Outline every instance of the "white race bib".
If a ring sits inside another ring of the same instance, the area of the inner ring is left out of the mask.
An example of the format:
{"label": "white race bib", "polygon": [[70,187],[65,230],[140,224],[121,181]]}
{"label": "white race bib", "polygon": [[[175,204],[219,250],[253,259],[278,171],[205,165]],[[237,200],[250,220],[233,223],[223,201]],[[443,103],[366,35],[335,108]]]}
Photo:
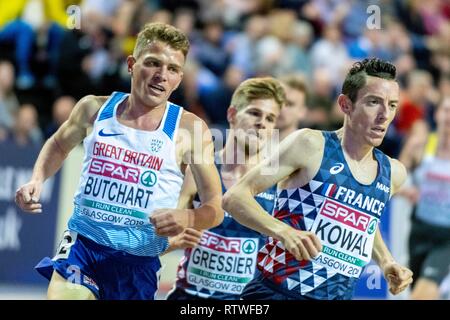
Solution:
{"label": "white race bib", "polygon": [[313,261],[337,273],[350,277],[359,277],[364,266],[370,262],[375,234],[378,225],[379,219],[351,207],[327,198],[322,205],[312,226],[311,231],[315,233],[321,240],[323,247],[322,251]]}
{"label": "white race bib", "polygon": [[253,279],[255,270],[258,250],[258,238],[237,238],[225,237],[211,232],[205,231],[202,236],[200,244],[192,249],[190,258],[187,269],[187,281],[192,285],[206,289],[234,294],[240,294],[248,282]]}

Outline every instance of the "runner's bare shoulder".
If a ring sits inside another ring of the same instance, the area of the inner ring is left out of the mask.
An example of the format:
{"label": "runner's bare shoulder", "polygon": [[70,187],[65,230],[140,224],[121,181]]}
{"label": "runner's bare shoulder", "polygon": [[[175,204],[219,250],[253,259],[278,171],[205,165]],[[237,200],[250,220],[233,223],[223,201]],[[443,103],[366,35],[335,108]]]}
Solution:
{"label": "runner's bare shoulder", "polygon": [[391,191],[391,195],[395,194],[402,186],[404,183],[406,179],[408,174],[406,169],[404,165],[398,160],[393,158],[388,157],[391,165],[391,182],[392,186]]}
{"label": "runner's bare shoulder", "polygon": [[205,122],[199,117],[193,113],[185,110],[183,110],[180,121],[180,128],[186,129],[187,130],[192,133],[193,131],[194,133],[194,129],[197,125],[204,129],[208,127],[207,126]]}
{"label": "runner's bare shoulder", "polygon": [[108,98],[107,96],[103,96],[87,95],[78,101],[75,107],[71,116],[72,120],[82,126],[86,127],[90,127],[94,122],[96,118],[101,107]]}
{"label": "runner's bare shoulder", "polygon": [[[306,165],[313,160],[316,155],[318,156],[323,154],[324,142],[325,141],[321,131],[307,128],[303,128],[292,133],[281,142],[280,149],[284,149],[295,157],[302,165],[302,166]],[[299,152],[292,152],[292,150],[296,150]]]}

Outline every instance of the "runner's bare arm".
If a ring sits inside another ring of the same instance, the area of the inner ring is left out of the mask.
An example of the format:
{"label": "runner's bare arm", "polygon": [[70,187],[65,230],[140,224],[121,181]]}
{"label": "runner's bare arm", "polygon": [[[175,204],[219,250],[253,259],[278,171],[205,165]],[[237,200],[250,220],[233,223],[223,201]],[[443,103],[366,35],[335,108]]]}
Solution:
{"label": "runner's bare arm", "polygon": [[373,259],[383,271],[386,266],[393,263],[396,263],[391,253],[387,247],[383,239],[380,231],[378,227],[375,236],[373,249],[372,252],[372,257]]}
{"label": "runner's bare arm", "polygon": [[93,122],[93,118],[104,100],[104,97],[86,96],[77,103],[74,108],[67,121],[63,123],[56,133],[47,140],[39,154],[33,169],[33,173],[29,182],[18,189],[16,193],[16,202],[21,209],[35,213],[41,212],[41,204],[38,203],[43,183],[46,179],[55,174],[59,169],[70,151],[83,140],[86,135],[87,129]]}
{"label": "runner's bare arm", "polygon": [[[190,228],[186,228],[183,232],[175,236],[169,238],[169,246],[165,252],[162,255],[177,249],[191,248],[197,245],[200,241],[203,232]],[[186,170],[178,204],[178,209],[189,209],[193,208],[192,202],[197,192],[197,190],[193,176],[189,166],[188,166]]]}
{"label": "runner's bare arm", "polygon": [[[397,294],[404,290],[412,281],[412,273],[409,269],[398,264],[387,247],[382,237],[380,230],[377,228],[375,236],[373,249],[372,253],[372,257],[382,270],[385,277],[389,284],[389,289],[392,294]],[[406,179],[407,172],[403,164],[394,159],[390,159],[391,167],[391,196],[397,192],[401,187]]]}
{"label": "runner's bare arm", "polygon": [[[220,179],[214,160],[214,148],[211,133],[204,121],[192,114],[187,115],[193,118],[188,127],[191,134],[191,144],[183,158],[184,163],[188,164],[199,195],[201,206],[195,209],[191,209],[193,214],[191,213],[192,221],[188,226],[197,230],[208,229],[217,226],[223,221],[224,213],[221,206],[222,202],[222,191]],[[197,142],[201,142],[201,148]],[[198,137],[199,132],[203,135]]]}
{"label": "runner's bare arm", "polygon": [[[270,215],[258,204],[254,198],[255,195],[278,183],[299,169],[304,168],[310,165],[307,156],[302,157],[299,153],[291,152],[294,150],[302,150],[301,154],[310,155],[320,151],[319,143],[317,138],[318,132],[308,129],[304,129],[293,133],[284,139],[280,145],[279,150],[279,154],[275,154],[262,162],[252,169],[236,184],[225,193],[223,201],[223,207],[228,212],[240,223],[263,234],[270,236],[281,241],[289,252],[291,252],[298,260],[309,259],[313,256],[317,255],[321,248],[320,241],[315,234],[310,232],[297,230]],[[270,166],[274,163],[278,163],[278,169],[272,174],[264,175],[263,172],[270,172]]]}
{"label": "runner's bare arm", "polygon": [[189,165],[186,169],[183,184],[181,190],[177,208],[180,209],[189,209],[193,208],[193,204],[192,203],[197,192],[197,189],[194,178],[191,170]]}
{"label": "runner's bare arm", "polygon": [[413,273],[407,268],[403,266],[396,262],[383,240],[379,229],[377,229],[374,241],[374,245],[373,250],[372,257],[382,270],[385,277],[389,285],[389,289],[391,293],[395,295],[398,294],[404,290],[412,283],[413,279],[412,277]]}
{"label": "runner's bare arm", "polygon": [[153,212],[150,219],[156,229],[157,234],[163,236],[176,236],[188,228],[199,230],[211,228],[221,223],[223,219],[223,210],[221,207],[222,193],[220,179],[214,162],[212,138],[209,129],[203,121],[192,113],[184,112],[180,125],[178,138],[180,142],[177,146],[182,150],[181,157],[182,165],[189,165],[200,198],[201,206],[194,209],[180,209],[180,203],[177,209],[158,209]]}
{"label": "runner's bare arm", "polygon": [[390,195],[391,197],[399,191],[402,187],[406,180],[407,176],[407,172],[405,166],[399,161],[395,159],[390,158],[391,168],[391,193]]}
{"label": "runner's bare arm", "polygon": [[[395,262],[395,260],[386,246],[381,234],[377,227],[377,232],[375,237],[373,251],[373,258],[382,269],[384,265]],[[400,188],[403,184],[406,179],[407,174],[404,165],[395,159],[389,158],[391,166],[391,177],[390,196],[394,195]]]}
{"label": "runner's bare arm", "polygon": [[[413,161],[409,160],[405,162],[400,162],[391,158],[392,181],[391,188],[392,191],[391,196],[395,195],[399,196],[403,196],[409,200],[411,204],[415,204],[419,198],[419,189],[413,184],[404,184],[405,179],[406,181],[407,173],[406,169],[408,166],[413,166]],[[403,158],[407,158],[407,152],[402,150]]]}

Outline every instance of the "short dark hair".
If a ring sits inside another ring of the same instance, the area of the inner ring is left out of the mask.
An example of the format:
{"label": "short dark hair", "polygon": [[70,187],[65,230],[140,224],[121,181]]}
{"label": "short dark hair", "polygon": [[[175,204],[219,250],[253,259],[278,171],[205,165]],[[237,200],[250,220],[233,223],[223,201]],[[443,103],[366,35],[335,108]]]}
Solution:
{"label": "short dark hair", "polygon": [[390,80],[395,80],[396,74],[396,67],[392,64],[386,61],[376,58],[372,58],[368,59],[365,59],[362,61],[354,63],[349,71],[346,76],[342,88],[342,93],[349,97],[352,102],[356,101],[359,90],[366,85],[367,80],[367,76],[371,76],[385,79]]}

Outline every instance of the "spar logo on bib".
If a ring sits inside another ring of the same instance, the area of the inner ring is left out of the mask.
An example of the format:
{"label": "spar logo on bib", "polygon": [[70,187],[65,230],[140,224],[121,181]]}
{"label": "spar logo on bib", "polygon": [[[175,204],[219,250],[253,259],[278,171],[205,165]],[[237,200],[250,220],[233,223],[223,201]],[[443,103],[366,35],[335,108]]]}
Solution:
{"label": "spar logo on bib", "polygon": [[369,223],[372,218],[368,215],[363,213],[348,206],[343,205],[338,202],[328,199],[324,203],[321,213],[327,216],[348,226],[362,231],[368,231],[371,235],[374,231],[374,221],[376,226],[376,219],[373,219],[369,228]]}
{"label": "spar logo on bib", "polygon": [[141,175],[141,179],[140,179],[142,184],[147,187],[151,187],[155,185],[157,181],[157,177],[155,173],[153,171],[149,170],[147,171],[146,171]]}
{"label": "spar logo on bib", "polygon": [[241,246],[241,239],[235,238],[227,238],[208,232],[204,232],[200,241],[200,245],[220,252],[239,253]]}
{"label": "spar logo on bib", "polygon": [[138,183],[138,178],[140,173],[139,169],[120,164],[113,162],[95,158],[93,158],[90,164],[89,169],[89,173],[101,176],[123,181],[131,183]]}
{"label": "spar logo on bib", "polygon": [[377,220],[375,219],[373,219],[370,223],[367,231],[369,234],[373,234],[376,230],[377,226]]}
{"label": "spar logo on bib", "polygon": [[242,248],[242,251],[247,254],[250,254],[256,251],[256,248],[257,246],[254,240],[249,239],[249,240],[244,241]]}

